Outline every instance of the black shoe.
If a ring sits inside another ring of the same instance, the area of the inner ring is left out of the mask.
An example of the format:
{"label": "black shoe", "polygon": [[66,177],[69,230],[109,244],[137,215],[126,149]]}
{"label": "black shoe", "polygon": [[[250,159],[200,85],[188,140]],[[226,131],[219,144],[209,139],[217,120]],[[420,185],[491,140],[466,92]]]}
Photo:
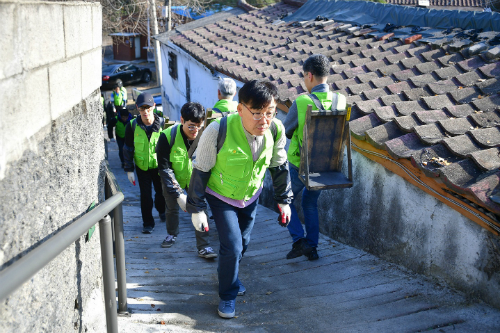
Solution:
{"label": "black shoe", "polygon": [[312,248],[312,251],[308,254],[306,255],[310,261],[314,260],[318,260],[319,258],[319,254],[318,256],[317,250],[316,248]]}
{"label": "black shoe", "polygon": [[151,234],[153,232],[154,228],[155,227],[148,226],[146,227],[144,227],[142,231],[143,234]]}
{"label": "black shoe", "polygon": [[304,238],[300,239],[294,243],[293,242],[292,250],[287,254],[286,259],[293,259],[301,256],[304,255],[308,256],[308,255],[312,250],[312,249]]}

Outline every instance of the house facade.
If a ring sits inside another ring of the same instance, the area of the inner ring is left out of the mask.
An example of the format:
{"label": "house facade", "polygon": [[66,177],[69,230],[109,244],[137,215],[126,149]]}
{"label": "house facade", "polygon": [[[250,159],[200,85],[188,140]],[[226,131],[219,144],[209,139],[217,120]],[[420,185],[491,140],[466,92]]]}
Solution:
{"label": "house facade", "polygon": [[[208,108],[216,102],[217,76],[226,75],[241,84],[254,79],[268,79],[278,87],[280,111],[278,117],[283,119],[293,100],[306,91],[302,75],[302,63],[310,54],[321,53],[329,57],[333,67],[328,81],[332,90],[344,94],[352,108],[350,127],[352,139],[354,184],[352,188],[323,191],[319,199],[320,231],[337,240],[367,251],[417,272],[443,281],[475,297],[500,307],[500,206],[492,199],[499,189],[500,103],[499,87],[500,73],[500,51],[497,42],[500,33],[498,13],[481,13],[472,18],[460,11],[437,11],[357,1],[310,1],[304,4],[286,0],[273,6],[218,18],[213,21],[198,21],[196,25],[155,37],[162,43],[164,95],[168,98],[173,120],[183,102],[195,99]],[[177,84],[170,77],[168,52],[175,53],[184,72],[179,71]],[[267,179],[260,203],[273,208],[271,180]],[[472,29],[467,23],[472,23],[482,31]]]}

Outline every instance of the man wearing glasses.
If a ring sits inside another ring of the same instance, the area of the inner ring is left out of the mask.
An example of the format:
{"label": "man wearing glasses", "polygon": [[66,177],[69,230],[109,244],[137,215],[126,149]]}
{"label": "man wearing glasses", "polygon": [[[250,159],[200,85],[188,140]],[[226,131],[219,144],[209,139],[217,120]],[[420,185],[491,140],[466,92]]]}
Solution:
{"label": "man wearing glasses", "polygon": [[165,201],[162,194],[162,189],[160,177],[158,171],[158,167],[156,155],[156,145],[164,124],[164,119],[153,113],[155,105],[153,97],[148,93],[142,93],[137,97],[136,104],[141,116],[131,121],[126,127],[125,132],[124,155],[125,165],[124,169],[127,174],[129,180],[135,187],[134,166],[135,161],[137,177],[139,182],[140,193],[141,211],[143,222],[143,228],[142,233],[149,234],[154,230],[155,222],[152,213],[153,206],[152,191],[152,184],[155,191],[154,205],[160,216],[160,221],[165,221]]}
{"label": "man wearing glasses", "polygon": [[282,226],[286,226],[290,218],[290,204],[292,196],[286,153],[284,149],[286,142],[283,125],[275,118],[276,108],[277,88],[270,82],[255,80],[245,84],[239,91],[238,113],[214,121],[204,131],[200,139],[193,162],[193,171],[188,191],[187,211],[192,214],[192,222],[197,230],[208,230],[207,217],[205,213],[205,197],[210,206],[218,232],[220,244],[218,273],[220,302],[218,308],[218,314],[223,318],[233,318],[235,314],[235,298],[244,294],[246,290],[238,277],[239,263],[248,246],[255,218],[259,196],[262,190],[265,171],[269,168],[273,180],[274,198],[281,211],[279,222]]}
{"label": "man wearing glasses", "polygon": [[288,152],[288,159],[290,163],[290,173],[294,198],[302,191],[302,205],[306,235],[299,219],[294,204],[291,205],[292,215],[288,228],[293,240],[292,250],[287,254],[286,259],[292,259],[305,255],[310,261],[319,259],[317,248],[319,236],[319,223],[317,203],[321,190],[310,191],[305,188],[303,182],[297,177],[300,164],[300,148],[302,144],[304,123],[308,104],[312,105],[312,110],[322,109],[327,110],[340,110],[346,108],[346,98],[342,94],[330,92],[327,81],[331,66],[327,56],[316,54],[311,56],[303,63],[304,83],[310,95],[305,94],[298,97],[291,106],[284,122],[287,137],[291,140]]}
{"label": "man wearing glasses", "polygon": [[[181,123],[170,127],[163,131],[160,135],[156,149],[157,154],[158,166],[162,182],[163,194],[166,204],[166,220],[167,236],[160,246],[163,248],[168,248],[175,244],[176,238],[179,233],[179,207],[186,212],[186,196],[183,192],[189,184],[193,167],[192,162],[188,155],[190,147],[198,135],[205,117],[205,111],[203,106],[198,103],[188,102],[181,107]],[[209,245],[208,232],[195,230],[196,241],[199,256],[203,258],[210,259],[218,256]]]}

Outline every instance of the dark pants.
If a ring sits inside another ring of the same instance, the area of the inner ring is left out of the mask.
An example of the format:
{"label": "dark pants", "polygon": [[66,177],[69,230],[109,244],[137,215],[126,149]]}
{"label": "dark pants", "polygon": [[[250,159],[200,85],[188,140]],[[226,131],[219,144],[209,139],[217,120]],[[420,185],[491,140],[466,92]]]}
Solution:
{"label": "dark pants", "polygon": [[107,127],[108,137],[110,140],[114,138],[113,130],[114,126],[113,124],[112,126],[112,121],[109,117],[106,122],[107,122]]}
{"label": "dark pants", "polygon": [[[166,225],[167,233],[176,237],[179,233],[179,212],[180,208],[177,202],[177,198],[165,191],[165,186],[163,186],[163,195],[165,199],[166,207]],[[200,232],[195,229],[196,243],[197,249],[200,250],[205,248],[209,246],[209,232]]]}
{"label": "dark pants", "polygon": [[206,193],[206,197],[207,201],[210,206],[218,232],[220,244],[218,273],[219,285],[219,297],[223,300],[227,301],[236,299],[239,288],[239,281],[238,277],[239,267],[239,262],[247,248],[250,240],[251,233],[254,223],[258,205],[258,200],[244,208],[237,208],[226,203],[212,195]]}
{"label": "dark pants", "polygon": [[145,171],[136,167],[136,171],[140,190],[140,195],[141,211],[144,227],[150,226],[154,228],[155,224],[152,212],[153,207],[152,190],[153,185],[155,192],[154,205],[159,214],[165,213],[165,201],[162,192],[161,180],[158,172],[158,168],[152,169]]}
{"label": "dark pants", "polygon": [[119,157],[123,168],[124,162],[123,148],[124,144],[124,138],[121,138],[117,136],[116,139],[118,145],[119,151]]}

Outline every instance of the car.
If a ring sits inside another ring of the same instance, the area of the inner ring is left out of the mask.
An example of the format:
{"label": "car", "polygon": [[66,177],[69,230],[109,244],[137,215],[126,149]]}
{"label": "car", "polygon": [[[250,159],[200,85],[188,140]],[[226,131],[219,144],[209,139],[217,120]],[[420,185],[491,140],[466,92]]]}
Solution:
{"label": "car", "polygon": [[142,67],[138,67],[134,65],[130,64],[116,64],[114,65],[103,65],[102,70],[102,84],[101,89],[113,89],[116,84],[116,80],[120,79],[123,83],[125,85],[138,82],[150,83],[152,74],[150,69]]}

